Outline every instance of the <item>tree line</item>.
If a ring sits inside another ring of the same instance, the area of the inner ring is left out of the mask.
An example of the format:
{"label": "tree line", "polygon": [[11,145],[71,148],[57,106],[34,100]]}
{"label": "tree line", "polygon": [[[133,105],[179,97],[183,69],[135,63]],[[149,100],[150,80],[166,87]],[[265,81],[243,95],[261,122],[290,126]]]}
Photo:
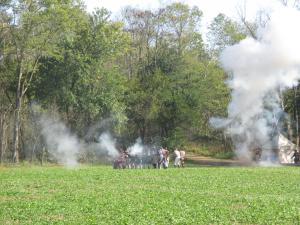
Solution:
{"label": "tree line", "polygon": [[[74,133],[88,141],[93,141],[97,132],[106,128],[125,145],[139,137],[147,144],[158,143],[172,147],[178,146],[187,147],[191,143],[211,142],[218,143],[221,150],[230,151],[230,142],[221,131],[217,131],[211,128],[209,121],[212,116],[226,116],[226,109],[230,99],[230,91],[226,84],[227,74],[220,68],[217,57],[226,45],[231,45],[254,33],[256,25],[245,20],[235,21],[220,13],[210,24],[207,35],[208,45],[203,40],[203,29],[200,25],[203,15],[199,8],[180,3],[173,3],[154,10],[143,10],[131,7],[123,8],[120,19],[112,19],[110,12],[106,9],[98,9],[91,13],[87,12],[82,2],[78,0],[16,0],[2,0],[0,6],[0,160],[18,162],[22,160],[38,158],[43,144],[36,118],[43,113],[53,116],[58,116]],[[299,92],[296,87],[283,96],[285,109],[298,126],[291,126],[291,138],[298,136]],[[101,123],[91,134],[90,128]]]}

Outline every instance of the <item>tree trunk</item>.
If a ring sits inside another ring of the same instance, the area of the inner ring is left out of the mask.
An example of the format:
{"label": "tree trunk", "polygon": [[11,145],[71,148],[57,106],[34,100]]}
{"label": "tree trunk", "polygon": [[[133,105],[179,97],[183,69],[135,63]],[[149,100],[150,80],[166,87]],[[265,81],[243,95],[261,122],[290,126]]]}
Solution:
{"label": "tree trunk", "polygon": [[[291,124],[291,120],[290,115],[288,115],[285,122],[286,122],[287,130],[287,138],[292,141],[293,139],[293,132]],[[283,94],[281,90],[279,90],[280,99],[281,107],[284,112],[286,112],[286,107],[285,107]]]}
{"label": "tree trunk", "polygon": [[5,133],[6,128],[5,125],[5,114],[2,114],[0,117],[0,164],[4,163],[3,162],[5,149],[4,150],[5,136],[6,136]]}
{"label": "tree trunk", "polygon": [[145,126],[141,126],[143,127],[140,127],[139,131],[139,135],[141,138],[143,144],[145,140],[145,133],[146,129]]}
{"label": "tree trunk", "polygon": [[294,90],[294,104],[295,112],[296,128],[296,144],[299,148],[300,137],[298,136],[300,135],[299,132],[299,122],[298,107],[297,92],[297,87],[295,87]]}
{"label": "tree trunk", "polygon": [[45,146],[42,147],[41,161],[41,166],[43,166],[44,162]]}
{"label": "tree trunk", "polygon": [[227,139],[225,132],[222,132],[222,140],[224,151],[224,152],[228,152],[232,151],[232,147],[231,149],[230,144]]}
{"label": "tree trunk", "polygon": [[15,116],[14,125],[14,131],[13,148],[14,153],[13,156],[13,162],[18,163],[19,161],[19,138],[20,124],[20,120],[21,102],[21,98],[19,97],[17,97],[16,102]]}
{"label": "tree trunk", "polygon": [[19,161],[19,140],[20,122],[20,117],[22,98],[22,89],[21,85],[22,75],[21,65],[20,64],[18,71],[18,84],[16,92],[16,106],[15,110],[14,127],[13,134],[14,132],[13,141],[13,162],[18,163]]}
{"label": "tree trunk", "polygon": [[288,117],[286,123],[287,121],[287,135],[289,140],[292,140],[293,134],[291,123],[291,120],[289,116]]}

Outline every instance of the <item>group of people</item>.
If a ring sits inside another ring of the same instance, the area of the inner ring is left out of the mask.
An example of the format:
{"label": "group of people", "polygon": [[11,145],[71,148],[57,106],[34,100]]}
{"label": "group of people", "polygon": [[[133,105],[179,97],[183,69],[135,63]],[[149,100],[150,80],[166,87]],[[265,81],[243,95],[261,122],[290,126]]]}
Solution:
{"label": "group of people", "polygon": [[[114,169],[135,168],[149,168],[151,167],[159,169],[163,168],[166,169],[169,167],[170,157],[170,153],[168,149],[166,148],[159,148],[161,149],[149,151],[147,155],[145,152],[140,154],[131,154],[126,150],[122,150],[118,156],[113,161],[113,167]],[[184,167],[185,153],[186,152],[182,150],[180,151],[176,148],[174,151],[174,167]]]}

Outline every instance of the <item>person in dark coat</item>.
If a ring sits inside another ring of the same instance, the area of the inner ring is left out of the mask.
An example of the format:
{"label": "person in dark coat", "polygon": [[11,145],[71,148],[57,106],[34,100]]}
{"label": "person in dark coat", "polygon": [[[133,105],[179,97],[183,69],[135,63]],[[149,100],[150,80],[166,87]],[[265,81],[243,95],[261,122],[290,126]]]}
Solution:
{"label": "person in dark coat", "polygon": [[299,164],[300,160],[300,156],[299,151],[295,150],[294,149],[294,153],[292,157],[293,159],[294,157],[294,162],[295,164]]}

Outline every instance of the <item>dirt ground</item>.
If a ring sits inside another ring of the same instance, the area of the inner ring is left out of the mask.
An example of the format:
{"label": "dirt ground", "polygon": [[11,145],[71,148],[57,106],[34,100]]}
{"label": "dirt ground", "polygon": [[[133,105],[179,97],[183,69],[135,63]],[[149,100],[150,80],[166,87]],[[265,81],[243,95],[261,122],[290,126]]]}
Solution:
{"label": "dirt ground", "polygon": [[194,164],[200,166],[236,166],[249,165],[249,163],[247,163],[232,159],[218,159],[199,155],[191,153],[188,153],[186,156],[186,162],[192,164]]}

